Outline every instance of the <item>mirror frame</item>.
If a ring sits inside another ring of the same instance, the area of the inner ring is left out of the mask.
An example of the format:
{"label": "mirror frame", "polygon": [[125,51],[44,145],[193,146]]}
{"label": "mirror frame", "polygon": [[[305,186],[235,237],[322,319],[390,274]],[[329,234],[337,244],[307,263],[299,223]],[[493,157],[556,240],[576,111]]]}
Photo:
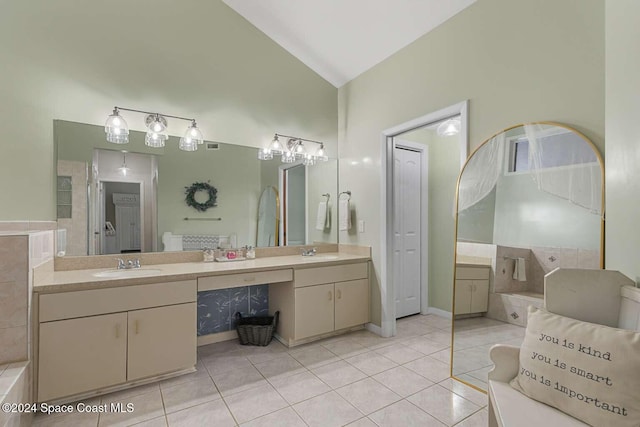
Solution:
{"label": "mirror frame", "polygon": [[483,393],[487,394],[487,390],[483,390],[477,386],[459,378],[453,374],[454,355],[455,311],[455,288],[457,259],[458,225],[459,189],[462,176],[471,158],[486,144],[494,138],[501,134],[517,128],[529,125],[543,125],[556,126],[570,131],[578,135],[591,147],[595,154],[601,171],[601,208],[600,231],[600,269],[604,269],[604,243],[605,221],[604,213],[605,211],[605,175],[604,162],[601,154],[597,146],[587,137],[579,131],[567,125],[561,123],[550,121],[537,121],[517,124],[506,128],[493,134],[487,138],[477,147],[469,155],[460,171],[456,185],[455,200],[455,212],[454,245],[455,249],[454,254],[451,313],[451,339],[450,362],[450,376],[451,378]]}
{"label": "mirror frame", "polygon": [[[275,231],[275,243],[274,247],[279,247],[279,237],[280,215],[280,197],[278,189],[272,186],[266,186],[261,193],[259,200],[258,206],[257,219],[259,222],[260,210],[260,204],[265,191],[270,188],[274,191],[276,200]],[[258,247],[257,244],[260,230],[259,223],[258,221],[258,226],[256,228],[256,247]]]}

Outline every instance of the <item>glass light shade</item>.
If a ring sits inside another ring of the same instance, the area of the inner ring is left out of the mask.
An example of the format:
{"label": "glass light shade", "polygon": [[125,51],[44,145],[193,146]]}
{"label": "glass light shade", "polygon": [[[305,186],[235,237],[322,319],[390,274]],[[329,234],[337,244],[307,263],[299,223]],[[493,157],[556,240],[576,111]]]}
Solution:
{"label": "glass light shade", "polygon": [[311,166],[315,165],[316,161],[316,160],[315,156],[312,155],[307,153],[304,157],[303,162],[304,165],[307,166]]}
{"label": "glass light shade", "polygon": [[184,139],[186,145],[190,145],[193,142],[199,145],[203,144],[204,142],[203,136],[201,132],[194,121],[191,126],[188,127],[182,139]]}
{"label": "glass light shade", "polygon": [[273,154],[269,148],[260,148],[258,152],[258,159],[261,160],[269,160],[273,159]]}
{"label": "glass light shade", "polygon": [[158,133],[158,134],[163,133],[166,129],[166,121],[162,120],[161,120],[160,116],[156,114],[154,120],[150,121],[149,120],[148,126],[149,132]]}
{"label": "glass light shade", "polygon": [[317,161],[321,161],[325,162],[328,161],[328,158],[325,153],[323,144],[321,145],[319,149],[316,151],[315,156],[317,160]]}
{"label": "glass light shade", "polygon": [[196,140],[190,140],[183,138],[181,138],[179,143],[178,148],[183,151],[189,151],[187,152],[196,151],[198,148],[198,144],[194,141]]}
{"label": "glass light shade", "polygon": [[301,142],[299,142],[295,147],[294,149],[295,157],[299,159],[305,158],[307,153],[306,152]]}
{"label": "glass light shade", "polygon": [[154,148],[161,148],[165,146],[165,143],[168,138],[168,135],[164,133],[160,133],[152,132],[150,129],[145,136],[145,145]]}
{"label": "glass light shade", "polygon": [[129,142],[129,130],[128,126],[126,122],[119,114],[117,109],[114,109],[114,112],[107,119],[105,125],[105,129],[106,137],[107,141],[112,143],[119,144],[125,144]]}
{"label": "glass light shade", "polygon": [[295,162],[296,158],[295,153],[292,152],[287,150],[288,151],[283,152],[281,158],[282,163],[291,163]]}
{"label": "glass light shade", "polygon": [[275,136],[269,147],[269,151],[270,150],[272,154],[276,154],[281,155],[285,150],[283,146],[280,142],[277,136]]}
{"label": "glass light shade", "polygon": [[461,122],[457,119],[449,119],[441,123],[437,128],[437,134],[440,136],[452,136],[458,134],[460,131],[461,126]]}

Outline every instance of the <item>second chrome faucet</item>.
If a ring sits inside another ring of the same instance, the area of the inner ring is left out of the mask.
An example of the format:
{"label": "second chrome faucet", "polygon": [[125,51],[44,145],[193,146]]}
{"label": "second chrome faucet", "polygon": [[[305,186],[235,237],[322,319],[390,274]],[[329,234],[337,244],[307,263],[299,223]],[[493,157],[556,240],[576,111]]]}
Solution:
{"label": "second chrome faucet", "polygon": [[139,259],[129,260],[125,262],[122,258],[118,258],[118,262],[117,269],[127,269],[140,268],[141,266],[140,261]]}

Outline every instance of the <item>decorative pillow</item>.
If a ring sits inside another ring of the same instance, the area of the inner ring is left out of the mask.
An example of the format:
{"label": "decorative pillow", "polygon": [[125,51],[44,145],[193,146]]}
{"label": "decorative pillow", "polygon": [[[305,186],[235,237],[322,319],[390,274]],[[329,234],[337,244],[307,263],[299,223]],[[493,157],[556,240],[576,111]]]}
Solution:
{"label": "decorative pillow", "polygon": [[511,386],[531,398],[554,407],[592,426],[640,427],[640,332],[630,331],[584,322],[550,313],[530,306],[528,310],[528,321],[524,341],[520,351],[520,363],[518,375],[511,381]]}

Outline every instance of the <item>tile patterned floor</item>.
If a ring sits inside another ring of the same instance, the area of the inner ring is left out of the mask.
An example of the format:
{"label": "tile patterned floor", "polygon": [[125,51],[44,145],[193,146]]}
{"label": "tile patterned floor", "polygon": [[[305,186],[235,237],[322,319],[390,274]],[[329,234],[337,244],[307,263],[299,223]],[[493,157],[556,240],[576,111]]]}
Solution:
{"label": "tile patterned floor", "polygon": [[489,357],[489,350],[495,343],[501,343],[520,346],[524,338],[525,328],[515,325],[484,317],[455,320],[454,357],[453,374],[458,378],[482,389],[487,389],[487,375],[493,364]]}
{"label": "tile patterned floor", "polygon": [[487,425],[486,395],[449,378],[449,360],[450,320],[432,315],[417,315],[397,321],[397,337],[385,339],[367,331],[360,331],[289,349],[274,340],[268,347],[241,346],[235,340],[198,348],[198,372],[93,399],[90,403],[113,402],[134,403],[135,411],[129,414],[61,414],[35,417],[34,426],[207,426],[345,426],[450,426],[467,427]]}

